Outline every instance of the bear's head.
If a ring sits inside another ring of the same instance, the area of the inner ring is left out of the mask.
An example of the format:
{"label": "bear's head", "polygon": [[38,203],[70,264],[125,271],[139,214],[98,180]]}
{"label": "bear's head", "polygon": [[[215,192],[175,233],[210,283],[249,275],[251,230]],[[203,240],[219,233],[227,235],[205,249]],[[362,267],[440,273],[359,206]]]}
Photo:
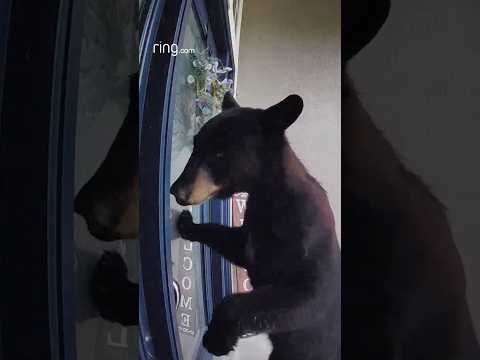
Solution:
{"label": "bear's head", "polygon": [[178,203],[183,206],[198,204],[213,197],[224,198],[238,192],[248,192],[251,188],[263,175],[264,171],[271,168],[281,155],[282,147],[286,144],[285,131],[299,116],[303,108],[303,101],[299,95],[291,95],[280,102],[266,109],[253,109],[239,106],[231,94],[227,93],[223,99],[222,112],[205,124],[194,138],[194,144],[193,151],[182,173],[171,187],[170,191],[175,197]]}
{"label": "bear's head", "polygon": [[105,158],[93,176],[80,190],[74,199],[74,208],[76,213],[84,217],[90,233],[99,240],[110,241],[122,239],[132,239],[138,237],[139,225],[139,191],[138,134],[139,121],[138,110],[138,73],[130,78],[130,102],[127,114]]}

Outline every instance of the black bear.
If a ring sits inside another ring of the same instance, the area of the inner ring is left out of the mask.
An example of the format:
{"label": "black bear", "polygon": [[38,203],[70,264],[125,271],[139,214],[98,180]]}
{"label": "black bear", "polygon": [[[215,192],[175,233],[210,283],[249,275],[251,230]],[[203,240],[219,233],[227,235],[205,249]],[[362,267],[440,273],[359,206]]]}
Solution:
{"label": "black bear", "polygon": [[193,152],[183,172],[170,189],[180,205],[197,204],[212,197],[225,198],[237,192],[247,192],[249,197],[243,226],[233,228],[212,224],[194,224],[190,212],[183,211],[177,222],[179,232],[183,238],[208,245],[233,263],[247,269],[254,289],[250,293],[234,294],[225,298],[216,307],[203,341],[205,348],[215,355],[223,355],[232,350],[240,337],[249,334],[267,333],[273,345],[270,360],[316,360],[340,358],[341,316],[340,312],[341,284],[341,255],[335,232],[333,215],[325,191],[307,171],[290,147],[284,132],[299,116],[303,108],[302,98],[293,94],[267,110],[240,107],[228,92],[223,101],[223,111],[204,125],[194,139]]}
{"label": "black bear", "polygon": [[[389,143],[378,129],[355,93],[352,83],[344,74],[342,86],[342,336],[343,359],[350,360],[362,358],[373,360],[467,360],[480,359],[480,353],[466,301],[466,287],[462,263],[451,233],[444,206],[432,194],[422,181],[404,166]],[[385,21],[389,12],[390,2],[386,0],[351,0],[342,5],[342,51],[344,70],[347,62],[371,40]]]}
{"label": "black bear", "polygon": [[75,212],[84,217],[90,233],[99,240],[108,241],[123,239],[134,239],[138,237],[139,215],[138,142],[139,117],[138,98],[138,72],[130,77],[129,105],[127,114],[104,160],[94,175],[80,190],[74,199]]}
{"label": "black bear", "polygon": [[[75,212],[84,217],[90,233],[99,240],[106,241],[137,238],[139,225],[138,144],[139,115],[138,108],[138,72],[130,77],[129,108],[121,127],[103,162],[94,175],[80,190],[74,199]],[[92,276],[91,292],[100,314],[105,319],[116,322],[126,326],[138,324],[138,284],[132,283],[127,277],[127,266],[119,253],[105,252],[94,268]]]}

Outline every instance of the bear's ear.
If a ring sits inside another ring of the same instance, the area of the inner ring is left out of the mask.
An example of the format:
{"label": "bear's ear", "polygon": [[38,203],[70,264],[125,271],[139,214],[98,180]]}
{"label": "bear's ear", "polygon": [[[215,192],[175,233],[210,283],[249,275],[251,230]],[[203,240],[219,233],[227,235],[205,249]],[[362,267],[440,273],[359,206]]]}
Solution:
{"label": "bear's ear", "polygon": [[230,91],[226,92],[228,93],[225,93],[222,104],[222,110],[227,110],[231,108],[239,107],[239,105],[233,97]]}
{"label": "bear's ear", "polygon": [[391,4],[391,0],[343,0],[341,14],[342,22],[342,38],[341,42],[342,50],[342,61],[345,62],[349,60],[354,56],[370,42],[384,24],[389,14]]}
{"label": "bear's ear", "polygon": [[302,98],[298,95],[290,95],[280,102],[264,110],[264,115],[262,120],[264,128],[270,130],[285,130],[298,118],[301,113],[303,109],[303,102]]}

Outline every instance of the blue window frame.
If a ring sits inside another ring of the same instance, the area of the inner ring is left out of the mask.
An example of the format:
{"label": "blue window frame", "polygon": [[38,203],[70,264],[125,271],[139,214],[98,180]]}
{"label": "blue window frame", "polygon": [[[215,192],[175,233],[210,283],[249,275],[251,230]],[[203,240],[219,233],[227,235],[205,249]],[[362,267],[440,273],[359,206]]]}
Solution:
{"label": "blue window frame", "polygon": [[[170,183],[172,140],[172,103],[175,71],[178,64],[175,58],[169,54],[152,54],[153,44],[158,43],[169,44],[176,43],[180,46],[188,12],[193,9],[205,45],[224,65],[232,67],[230,35],[227,18],[227,2],[218,0],[213,1],[195,0],[174,1],[153,0],[146,3],[147,10],[140,47],[140,169],[141,205],[140,247],[141,257],[140,298],[141,356],[147,359],[182,359],[181,343],[176,318],[174,281],[172,270],[172,245],[170,241],[173,230],[169,220],[171,207],[169,191]],[[203,305],[204,315],[207,322],[211,317],[214,305],[231,292],[230,264],[208,248],[202,246],[201,255],[203,294]],[[212,200],[199,208],[199,221],[230,224],[230,210],[229,201]],[[192,358],[197,359],[207,359],[212,357],[200,345]]]}
{"label": "blue window frame", "polygon": [[[2,273],[6,274],[4,284],[9,291],[3,294],[2,313],[0,355],[5,358],[26,359],[34,358],[75,359],[73,248],[73,206],[74,148],[79,59],[80,55],[84,1],[52,1],[38,4],[26,0],[4,1],[0,10],[9,9],[8,22],[0,25],[9,29],[0,40],[9,47],[0,54],[4,61],[0,73],[4,73],[0,130],[2,149],[1,156],[2,188],[2,230],[5,239],[12,239],[3,246]],[[154,341],[142,341],[143,357],[158,354],[164,359],[178,359],[180,354],[173,310],[173,295],[169,259],[164,212],[167,205],[166,184],[162,182],[168,144],[167,124],[163,121],[174,65],[169,57],[151,56],[150,47],[152,41],[171,41],[178,38],[184,13],[188,4],[195,6],[209,47],[224,64],[232,66],[225,3],[219,0],[206,1],[144,0],[146,10],[142,15],[145,30],[142,37],[140,60],[141,68],[140,89],[141,141],[140,145],[141,183],[141,256],[141,327]],[[230,291],[229,265],[217,254],[202,248],[204,287],[203,300],[208,320],[215,303]],[[227,202],[212,201],[201,210],[201,220],[228,223],[229,209]],[[27,100],[31,106],[25,106]]]}

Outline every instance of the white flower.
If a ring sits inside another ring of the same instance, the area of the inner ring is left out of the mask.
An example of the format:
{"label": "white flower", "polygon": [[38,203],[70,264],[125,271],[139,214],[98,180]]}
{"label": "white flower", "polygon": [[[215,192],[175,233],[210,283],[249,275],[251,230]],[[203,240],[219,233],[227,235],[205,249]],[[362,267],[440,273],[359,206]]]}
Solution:
{"label": "white flower", "polygon": [[192,84],[195,83],[195,79],[193,75],[191,75],[191,74],[187,76],[187,82],[188,84]]}
{"label": "white flower", "polygon": [[233,80],[231,79],[226,78],[222,80],[221,84],[224,86],[229,87],[233,84]]}

